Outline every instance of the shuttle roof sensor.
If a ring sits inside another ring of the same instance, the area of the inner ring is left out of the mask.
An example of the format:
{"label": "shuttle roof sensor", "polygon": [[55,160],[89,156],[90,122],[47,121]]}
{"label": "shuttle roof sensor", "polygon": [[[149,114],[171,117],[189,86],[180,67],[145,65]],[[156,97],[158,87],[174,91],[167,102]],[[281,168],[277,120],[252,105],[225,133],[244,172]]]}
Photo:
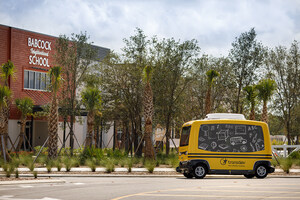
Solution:
{"label": "shuttle roof sensor", "polygon": [[242,114],[226,113],[209,113],[211,114],[207,114],[205,118],[205,120],[210,120],[225,119],[231,119],[242,120],[246,120],[244,115]]}

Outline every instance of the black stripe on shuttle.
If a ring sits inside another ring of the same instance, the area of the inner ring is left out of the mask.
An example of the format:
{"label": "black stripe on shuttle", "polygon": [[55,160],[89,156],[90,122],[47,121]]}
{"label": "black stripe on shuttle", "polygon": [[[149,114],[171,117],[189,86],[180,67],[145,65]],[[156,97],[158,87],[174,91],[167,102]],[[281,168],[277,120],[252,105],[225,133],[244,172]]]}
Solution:
{"label": "black stripe on shuttle", "polygon": [[223,155],[236,156],[234,155],[239,156],[273,156],[270,154],[239,154],[241,153],[235,154],[229,154],[213,153],[190,153],[187,155],[216,155],[221,156]]}
{"label": "black stripe on shuttle", "polygon": [[232,158],[247,159],[272,159],[272,157],[248,157],[250,156],[246,157],[234,157],[222,156],[224,157],[220,156],[188,156],[188,158]]}

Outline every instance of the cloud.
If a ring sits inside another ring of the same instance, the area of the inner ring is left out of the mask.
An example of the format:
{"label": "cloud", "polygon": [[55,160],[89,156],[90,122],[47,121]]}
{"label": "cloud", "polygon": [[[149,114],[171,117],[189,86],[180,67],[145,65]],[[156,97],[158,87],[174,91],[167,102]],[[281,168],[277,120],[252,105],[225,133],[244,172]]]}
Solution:
{"label": "cloud", "polygon": [[42,1],[34,0],[23,0],[19,1],[9,0],[0,2],[0,23],[29,30],[57,36],[61,34],[79,33],[81,31],[86,31],[90,36],[92,41],[97,45],[106,47],[114,50],[120,52],[120,48],[124,45],[122,40],[133,35],[136,27],[140,27],[145,33],[149,37],[156,35],[160,38],[169,38],[174,37],[175,39],[186,40],[194,39],[198,40],[203,53],[211,54],[215,56],[224,55],[226,56],[231,47],[231,43],[243,32],[249,31],[253,26],[258,34],[257,39],[267,46],[272,47],[279,45],[289,46],[294,39],[300,40],[300,5],[299,1],[263,0],[249,0],[245,1],[233,0],[224,1],[220,0],[207,1],[203,0],[197,1],[193,0],[185,1],[173,0],[158,1],[160,0],[149,1],[143,1],[139,0],[127,1],[115,0],[107,1],[61,0],[63,1],[47,0]]}

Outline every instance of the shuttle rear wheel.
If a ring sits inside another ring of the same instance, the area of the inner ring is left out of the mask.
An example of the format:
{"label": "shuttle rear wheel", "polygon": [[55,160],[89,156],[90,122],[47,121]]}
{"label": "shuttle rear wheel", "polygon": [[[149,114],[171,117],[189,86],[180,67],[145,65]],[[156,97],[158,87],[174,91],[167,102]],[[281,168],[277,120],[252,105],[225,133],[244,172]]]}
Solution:
{"label": "shuttle rear wheel", "polygon": [[266,177],[268,173],[268,171],[265,165],[260,165],[256,168],[255,173],[255,175],[256,177],[261,179]]}

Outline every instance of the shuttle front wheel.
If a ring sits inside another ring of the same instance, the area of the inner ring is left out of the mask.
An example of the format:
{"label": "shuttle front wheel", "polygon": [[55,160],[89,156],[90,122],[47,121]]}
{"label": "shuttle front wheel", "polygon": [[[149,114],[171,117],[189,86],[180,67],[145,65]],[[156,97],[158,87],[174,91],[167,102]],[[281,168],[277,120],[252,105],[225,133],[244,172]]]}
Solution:
{"label": "shuttle front wheel", "polygon": [[206,176],[207,170],[205,166],[201,164],[197,165],[194,169],[193,174],[195,177],[195,178],[200,179],[204,178]]}

